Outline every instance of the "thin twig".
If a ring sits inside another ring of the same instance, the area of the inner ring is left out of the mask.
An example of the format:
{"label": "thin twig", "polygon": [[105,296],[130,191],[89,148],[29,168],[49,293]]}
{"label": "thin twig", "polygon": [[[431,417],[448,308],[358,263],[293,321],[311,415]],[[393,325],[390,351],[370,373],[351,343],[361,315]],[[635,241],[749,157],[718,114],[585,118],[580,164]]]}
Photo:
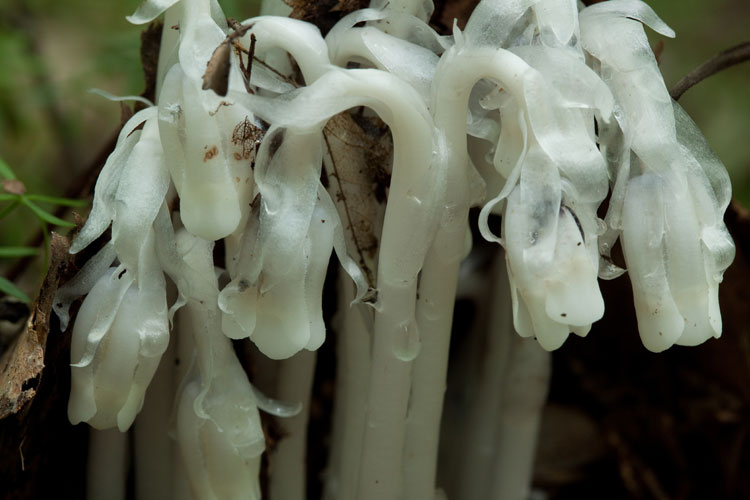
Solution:
{"label": "thin twig", "polygon": [[675,84],[670,91],[671,99],[678,100],[690,88],[716,73],[734,65],[750,60],[750,42],[745,42],[723,51],[713,57],[689,73]]}

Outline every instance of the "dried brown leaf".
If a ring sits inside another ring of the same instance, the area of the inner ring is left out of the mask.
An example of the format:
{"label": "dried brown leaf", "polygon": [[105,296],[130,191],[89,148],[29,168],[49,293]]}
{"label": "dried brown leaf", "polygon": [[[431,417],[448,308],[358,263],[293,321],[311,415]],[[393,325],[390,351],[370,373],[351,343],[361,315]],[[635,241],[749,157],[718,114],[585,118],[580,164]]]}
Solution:
{"label": "dried brown leaf", "polygon": [[389,184],[392,149],[392,140],[387,128],[381,120],[357,113],[344,112],[330,119],[324,130],[326,150],[324,157],[324,167],[329,190],[342,218],[349,251],[363,270],[371,287],[375,287],[376,261],[386,197],[386,189]]}
{"label": "dried brown leaf", "polygon": [[17,179],[8,179],[2,181],[2,187],[7,193],[19,195],[26,193],[26,188],[23,182]]}
{"label": "dried brown leaf", "polygon": [[214,51],[207,64],[206,71],[203,76],[203,84],[202,88],[205,90],[210,89],[220,96],[226,96],[228,89],[231,51],[229,43],[225,41],[220,44]]}

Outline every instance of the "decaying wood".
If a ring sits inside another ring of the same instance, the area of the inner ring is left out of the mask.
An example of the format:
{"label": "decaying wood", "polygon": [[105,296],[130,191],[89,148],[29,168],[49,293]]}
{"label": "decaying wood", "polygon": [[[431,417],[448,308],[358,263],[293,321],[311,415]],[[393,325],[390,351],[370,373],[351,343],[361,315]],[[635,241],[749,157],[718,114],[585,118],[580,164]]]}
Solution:
{"label": "decaying wood", "polygon": [[26,327],[16,340],[0,359],[0,420],[20,411],[34,397],[43,371],[45,350],[48,334],[53,301],[61,275],[66,269],[72,257],[68,254],[69,242],[65,237],[53,233],[50,245],[51,264],[39,295],[35,302]]}
{"label": "decaying wood", "polygon": [[51,312],[53,299],[59,283],[73,272],[72,258],[68,253],[69,241],[54,233],[51,240],[51,263],[39,295],[35,302],[26,328],[4,355],[0,363],[0,497],[24,499],[51,498],[84,498],[85,480],[85,464],[88,430],[84,425],[70,426],[66,416],[67,401],[70,389],[70,369],[69,365],[70,335],[60,331],[58,319]]}

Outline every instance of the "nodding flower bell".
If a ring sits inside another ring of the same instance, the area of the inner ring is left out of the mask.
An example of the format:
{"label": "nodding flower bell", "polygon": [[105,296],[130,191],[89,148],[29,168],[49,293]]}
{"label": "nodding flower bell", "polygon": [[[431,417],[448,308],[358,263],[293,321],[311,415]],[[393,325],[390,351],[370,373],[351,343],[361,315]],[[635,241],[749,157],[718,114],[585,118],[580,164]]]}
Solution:
{"label": "nodding flower bell", "polygon": [[258,474],[261,455],[265,448],[265,439],[258,411],[258,403],[248,378],[234,352],[231,342],[221,331],[221,320],[217,304],[219,291],[212,258],[213,243],[196,237],[183,228],[176,234],[175,247],[179,256],[183,275],[190,284],[184,309],[180,311],[180,320],[186,325],[181,333],[188,334],[195,348],[195,361],[177,398],[176,417],[177,436],[182,456],[194,494],[201,499],[220,500],[226,498],[260,499]]}
{"label": "nodding flower bell", "polygon": [[645,3],[631,0],[614,0],[586,8],[581,12],[582,44],[585,50],[598,61],[602,78],[611,87],[618,104],[611,130],[602,134],[602,145],[608,156],[615,158],[614,187],[606,220],[609,226],[604,255],[619,233],[631,282],[641,338],[646,348],[657,353],[675,344],[696,346],[711,337],[719,337],[722,330],[717,288],[734,256],[734,245],[722,220],[731,196],[728,174],[695,126],[678,104],[672,102],[651,51],[641,21],[668,37],[675,35]]}
{"label": "nodding flower bell", "polygon": [[[513,303],[514,325],[519,335],[537,338],[541,346],[549,350],[559,348],[571,331],[583,337],[604,313],[604,304],[598,285],[598,253],[597,236],[601,232],[596,210],[608,191],[606,164],[596,145],[593,126],[594,112],[609,121],[613,105],[612,93],[585,64],[577,43],[568,43],[578,31],[576,7],[571,3],[540,2],[535,5],[537,29],[543,36],[538,40],[529,29],[512,41],[505,67],[516,66],[501,86],[480,99],[480,106],[486,110],[499,110],[501,125],[492,160],[496,171],[506,179],[504,189],[481,210],[480,227],[485,238],[502,243],[505,247]],[[530,4],[516,5],[520,10],[516,15],[498,5],[499,12],[486,7],[474,13],[462,38],[466,46],[487,44],[491,41],[483,31],[488,15],[501,19],[509,36]],[[504,198],[502,240],[489,233],[486,219],[491,209]],[[553,7],[564,14],[557,19],[549,16]],[[494,37],[506,37],[496,30]]]}
{"label": "nodding flower bell", "polygon": [[124,432],[130,427],[142,406],[146,390],[167,347],[169,335],[164,277],[157,271],[154,282],[137,284],[131,272],[120,267],[110,269],[100,277],[82,304],[73,330],[71,348],[71,395],[67,412],[71,423],[85,422],[98,429],[117,427]]}
{"label": "nodding flower bell", "polygon": [[[166,298],[166,283],[156,251],[156,237],[152,225],[164,200],[169,184],[169,176],[164,166],[154,107],[149,107],[133,116],[123,129],[116,148],[107,161],[97,182],[94,210],[71,247],[71,252],[80,251],[101,235],[111,223],[112,239],[89,262],[74,279],[58,291],[55,309],[66,327],[68,309],[73,300],[88,293],[80,309],[73,331],[71,351],[72,385],[68,416],[73,423],[85,421],[100,429],[116,426],[123,432],[129,428],[142,405],[145,392],[168,345],[169,331]],[[119,266],[108,268],[116,257],[119,261]]]}

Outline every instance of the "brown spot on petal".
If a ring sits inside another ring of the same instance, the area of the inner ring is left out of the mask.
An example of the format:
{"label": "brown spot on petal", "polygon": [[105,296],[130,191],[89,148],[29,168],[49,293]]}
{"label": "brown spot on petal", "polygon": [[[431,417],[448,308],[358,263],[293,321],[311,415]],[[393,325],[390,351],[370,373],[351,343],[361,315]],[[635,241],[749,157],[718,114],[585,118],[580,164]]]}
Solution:
{"label": "brown spot on petal", "polygon": [[209,148],[206,146],[203,148],[207,150],[204,155],[203,161],[204,163],[218,155],[218,150],[217,146],[214,145]]}

